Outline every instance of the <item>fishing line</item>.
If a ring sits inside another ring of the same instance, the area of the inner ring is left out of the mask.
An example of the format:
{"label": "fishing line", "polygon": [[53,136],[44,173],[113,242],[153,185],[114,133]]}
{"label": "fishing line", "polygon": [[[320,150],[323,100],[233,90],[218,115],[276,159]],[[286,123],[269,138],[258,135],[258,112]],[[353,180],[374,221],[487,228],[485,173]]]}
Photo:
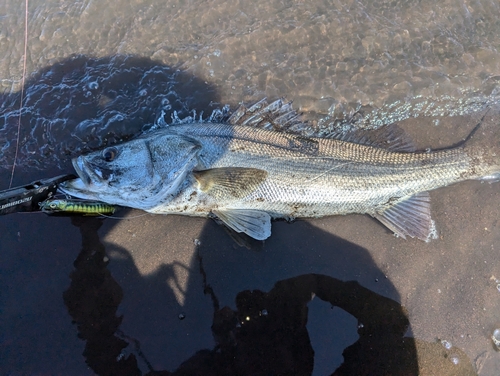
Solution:
{"label": "fishing line", "polygon": [[318,175],[313,178],[310,179],[306,182],[311,182],[327,174],[336,169],[344,166],[347,165],[354,163],[355,162],[345,162],[347,163],[340,164],[331,168],[328,170]]}
{"label": "fishing line", "polygon": [[98,213],[100,217],[101,216],[106,218],[115,219],[133,219],[145,216],[150,214],[151,213],[146,213],[135,216],[129,217],[125,217],[109,216],[104,214]]}
{"label": "fishing line", "polygon": [[16,146],[14,160],[12,167],[11,176],[10,178],[9,189],[12,187],[13,178],[17,160],[19,145],[20,135],[21,121],[23,104],[24,88],[25,78],[26,72],[27,50],[28,28],[28,0],[25,0],[25,29],[24,48],[23,67],[23,71],[21,81],[21,90],[20,103],[18,123],[17,137],[16,142]]}

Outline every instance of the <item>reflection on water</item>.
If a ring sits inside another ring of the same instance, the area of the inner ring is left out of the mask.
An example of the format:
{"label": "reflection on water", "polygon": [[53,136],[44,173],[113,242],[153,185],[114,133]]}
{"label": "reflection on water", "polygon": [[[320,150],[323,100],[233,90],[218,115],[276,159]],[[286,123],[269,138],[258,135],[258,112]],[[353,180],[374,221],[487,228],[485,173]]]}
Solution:
{"label": "reflection on water", "polygon": [[[68,280],[80,233],[64,219],[18,216],[0,218],[2,262],[2,338],[5,357],[0,360],[0,369],[10,373],[106,374],[112,366],[133,372],[167,369],[171,371],[206,362],[217,362],[235,352],[242,363],[229,363],[236,370],[264,347],[289,366],[296,359],[288,348],[273,345],[280,339],[304,344],[304,366],[311,371],[311,346],[314,351],[314,374],[327,374],[340,366],[388,365],[397,352],[366,358],[366,363],[349,363],[349,354],[367,350],[362,327],[351,336],[323,335],[346,324],[340,316],[330,316],[316,307],[317,299],[307,305],[300,294],[313,292],[326,301],[330,301],[310,279],[323,279],[323,285],[368,298],[374,322],[384,323],[385,305],[393,307],[401,323],[377,338],[399,344],[401,366],[415,371],[415,347],[420,374],[444,374],[457,356],[460,362],[449,374],[457,374],[470,365],[467,355],[481,374],[495,375],[499,364],[490,339],[500,307],[496,287],[484,281],[498,273],[497,187],[471,184],[450,188],[434,202],[441,237],[437,242],[425,245],[393,239],[371,222],[359,217],[315,221],[326,233],[304,222],[291,225],[276,224],[272,238],[258,252],[234,250],[221,230],[208,223],[198,251],[203,260],[207,291],[211,288],[220,305],[214,309],[211,299],[199,291],[204,282],[195,257],[190,253],[193,238],[183,235],[199,232],[201,224],[189,218],[106,222],[97,238],[98,221],[90,219],[76,223],[82,230],[84,245]],[[23,109],[19,110],[25,14],[18,1],[7,0],[0,4],[0,189],[6,188],[15,150],[17,122],[21,114],[19,157],[14,186],[71,171],[70,156],[132,137],[155,122],[163,109],[168,120],[175,109],[182,118],[192,109],[207,113],[223,104],[286,96],[305,112],[305,117],[322,127],[346,122],[359,126],[376,126],[417,116],[406,124],[422,137],[426,121],[437,133],[454,135],[460,123],[475,122],[469,115],[499,101],[499,4],[494,1],[319,1],[298,2],[277,0],[250,2],[170,0],[161,2],[120,0],[107,4],[87,0],[67,2],[31,0],[29,4],[27,76]],[[103,239],[116,229],[115,244],[109,252],[120,256],[107,265]],[[424,340],[413,340],[402,329],[408,318],[398,303],[408,306],[412,332]],[[359,319],[352,300],[334,301]],[[436,340],[446,339],[468,352],[445,348]],[[235,343],[245,346],[256,341],[262,345],[240,353]],[[166,253],[172,259],[158,267],[152,260]],[[273,316],[268,307],[285,308],[289,315]],[[335,247],[331,232],[350,240]],[[84,342],[77,339],[67,313],[71,315]],[[171,285],[187,296],[182,307]],[[182,272],[177,272],[174,261],[187,258]],[[149,264],[149,275],[139,273],[138,263]],[[245,322],[265,309],[269,315]],[[276,331],[269,333],[265,319],[270,319]],[[381,289],[383,274],[391,277]],[[82,352],[91,370],[83,368]],[[244,322],[235,330],[235,318]],[[300,288],[287,289],[302,280]],[[320,359],[336,359],[334,364]]]}

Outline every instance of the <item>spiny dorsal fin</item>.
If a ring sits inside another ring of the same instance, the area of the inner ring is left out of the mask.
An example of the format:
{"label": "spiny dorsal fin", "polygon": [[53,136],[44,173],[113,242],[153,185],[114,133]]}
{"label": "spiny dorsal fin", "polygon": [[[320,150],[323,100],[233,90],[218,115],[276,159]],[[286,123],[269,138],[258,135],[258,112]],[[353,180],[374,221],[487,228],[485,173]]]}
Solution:
{"label": "spiny dorsal fin", "polygon": [[255,168],[228,167],[226,168],[217,168],[193,172],[194,177],[198,181],[201,190],[217,198],[231,197],[240,198],[249,194],[255,190],[266,178],[268,174],[267,171]]}
{"label": "spiny dorsal fin", "polygon": [[416,237],[427,242],[436,237],[436,231],[434,222],[431,217],[430,208],[430,197],[428,192],[422,192],[405,199],[386,209],[373,215],[378,220],[398,236],[406,239],[406,236]]}
{"label": "spiny dorsal fin", "polygon": [[224,209],[213,210],[213,214],[217,216],[224,224],[238,233],[244,233],[257,240],[266,240],[271,234],[271,218],[269,214],[263,211],[247,209],[232,209],[226,208]]}
{"label": "spiny dorsal fin", "polygon": [[234,125],[244,125],[256,127],[269,130],[288,131],[295,133],[301,133],[301,130],[308,128],[307,123],[301,120],[301,114],[297,113],[292,107],[292,102],[285,102],[283,98],[277,100],[269,104],[265,98],[250,107],[249,108],[242,104],[229,118],[227,123]]}
{"label": "spiny dorsal fin", "polygon": [[326,136],[328,138],[333,138],[344,141],[381,148],[391,151],[406,152],[414,152],[416,149],[413,141],[407,133],[395,124],[389,124],[376,129],[352,129],[347,131],[339,130],[335,130]]}

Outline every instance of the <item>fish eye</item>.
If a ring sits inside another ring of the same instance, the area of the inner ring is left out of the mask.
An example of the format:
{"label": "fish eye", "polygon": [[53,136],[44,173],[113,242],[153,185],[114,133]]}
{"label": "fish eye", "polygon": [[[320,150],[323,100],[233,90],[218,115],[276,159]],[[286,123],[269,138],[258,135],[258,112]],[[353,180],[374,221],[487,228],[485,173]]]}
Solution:
{"label": "fish eye", "polygon": [[114,147],[109,147],[105,149],[104,149],[102,153],[102,156],[106,162],[110,162],[113,161],[118,153],[118,150]]}

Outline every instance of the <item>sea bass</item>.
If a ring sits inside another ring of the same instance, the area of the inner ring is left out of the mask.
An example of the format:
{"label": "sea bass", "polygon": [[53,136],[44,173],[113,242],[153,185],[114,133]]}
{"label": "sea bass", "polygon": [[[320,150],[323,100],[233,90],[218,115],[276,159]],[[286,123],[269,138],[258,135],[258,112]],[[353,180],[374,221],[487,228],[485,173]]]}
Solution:
{"label": "sea bass", "polygon": [[500,126],[492,121],[482,121],[462,144],[452,149],[416,152],[402,132],[390,127],[373,131],[337,132],[332,139],[316,137],[289,104],[279,100],[269,104],[264,99],[249,108],[242,106],[230,116],[219,115],[203,121],[179,122],[152,130],[133,140],[73,159],[73,165],[80,178],[63,183],[60,188],[70,196],[140,209],[153,213],[198,216],[214,216],[236,232],[245,233],[260,241],[271,235],[271,219],[282,218],[289,219],[355,213],[364,213],[375,217],[400,237],[415,237],[427,241],[435,235],[434,223],[431,217],[428,191],[467,179],[497,179],[500,175]]}

